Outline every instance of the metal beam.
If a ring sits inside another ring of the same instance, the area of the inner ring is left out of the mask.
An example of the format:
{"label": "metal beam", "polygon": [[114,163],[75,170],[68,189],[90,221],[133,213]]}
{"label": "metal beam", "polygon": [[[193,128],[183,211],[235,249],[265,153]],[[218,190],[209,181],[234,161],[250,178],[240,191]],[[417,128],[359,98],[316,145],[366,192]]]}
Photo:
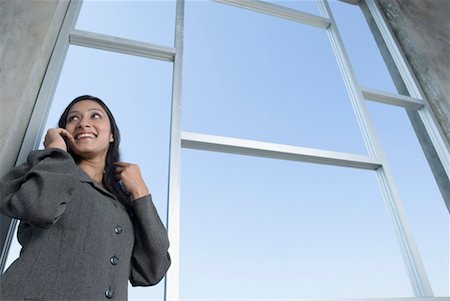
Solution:
{"label": "metal beam", "polygon": [[425,105],[423,100],[406,96],[384,92],[372,89],[361,87],[362,92],[365,99],[387,104],[398,106],[407,109],[418,110],[420,109]]}
{"label": "metal beam", "polygon": [[340,0],[340,1],[350,4],[355,5],[359,5],[361,1],[362,0]]}
{"label": "metal beam", "polygon": [[258,141],[219,136],[188,132],[182,132],[181,139],[182,137],[181,146],[184,148],[211,151],[244,155],[259,157],[321,164],[357,168],[371,170],[377,170],[381,165],[377,160],[368,156],[364,156],[323,150],[310,148],[298,147],[290,145],[277,144]]}
{"label": "metal beam", "polygon": [[305,24],[324,29],[327,29],[331,23],[329,19],[311,14],[292,9],[282,6],[262,1],[252,0],[213,0],[213,1],[238,7],[269,15]]}
{"label": "metal beam", "polygon": [[74,30],[70,33],[69,38],[70,44],[75,45],[92,48],[115,52],[144,57],[165,61],[173,62],[175,55],[175,49],[170,47],[163,46],[127,39],[113,36],[78,30]]}
{"label": "metal beam", "polygon": [[170,242],[169,252],[171,256],[172,263],[165,278],[165,295],[164,300],[179,300],[180,288],[180,219],[181,169],[181,114],[182,92],[182,78],[183,56],[184,32],[184,11],[185,4],[184,0],[177,0],[176,5],[175,40],[176,58],[174,56],[172,90],[171,115],[169,159],[169,178],[168,189],[167,212],[167,229]]}

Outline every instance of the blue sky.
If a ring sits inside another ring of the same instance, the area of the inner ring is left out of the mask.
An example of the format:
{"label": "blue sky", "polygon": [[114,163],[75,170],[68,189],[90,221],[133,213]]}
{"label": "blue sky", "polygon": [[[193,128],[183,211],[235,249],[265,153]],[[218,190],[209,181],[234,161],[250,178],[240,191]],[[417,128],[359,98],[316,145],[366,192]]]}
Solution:
{"label": "blue sky", "polygon": [[[183,300],[330,298],[361,297],[413,297],[393,228],[383,201],[374,172],[353,169],[190,150],[182,150],[182,160],[180,270],[180,295]],[[186,4],[182,107],[182,130],[365,155],[367,152],[327,36],[323,30],[213,2],[189,0]],[[53,127],[66,104],[80,94],[92,94],[104,99],[115,115],[123,136],[122,148],[123,160],[140,164],[162,219],[166,221],[172,64],[148,59],[71,46],[61,76],[46,126]],[[413,234],[436,296],[449,296],[449,216],[404,109],[368,102],[368,110],[389,162]],[[76,28],[173,47],[175,4],[171,1],[87,1],[83,7]],[[333,1],[331,5],[358,81],[363,86],[390,92],[396,91],[358,7]],[[164,287],[162,283],[153,288],[130,288],[130,300],[161,300]],[[315,1],[271,1],[319,15]]]}

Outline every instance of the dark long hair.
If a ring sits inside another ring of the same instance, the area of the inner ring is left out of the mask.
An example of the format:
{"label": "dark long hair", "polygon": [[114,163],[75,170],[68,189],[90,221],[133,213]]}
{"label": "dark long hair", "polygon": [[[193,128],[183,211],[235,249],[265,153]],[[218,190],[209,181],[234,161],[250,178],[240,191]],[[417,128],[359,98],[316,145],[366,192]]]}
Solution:
{"label": "dark long hair", "polygon": [[[67,121],[67,115],[74,104],[84,100],[89,100],[97,102],[105,111],[109,118],[111,131],[114,138],[109,147],[106,158],[103,180],[103,184],[108,191],[118,198],[120,202],[126,205],[129,203],[130,199],[129,195],[124,191],[117,179],[115,172],[115,167],[113,163],[120,161],[119,144],[120,146],[120,132],[114,117],[109,109],[103,101],[95,96],[87,95],[84,95],[77,97],[71,101],[62,114],[57,125],[61,128],[65,128]],[[81,158],[68,147],[68,151],[72,156],[77,164],[78,164]]]}

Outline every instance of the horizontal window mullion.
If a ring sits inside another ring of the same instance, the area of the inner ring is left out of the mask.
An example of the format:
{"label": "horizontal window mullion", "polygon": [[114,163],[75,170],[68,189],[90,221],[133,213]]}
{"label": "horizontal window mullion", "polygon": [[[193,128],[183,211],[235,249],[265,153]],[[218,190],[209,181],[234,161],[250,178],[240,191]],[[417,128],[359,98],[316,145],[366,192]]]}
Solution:
{"label": "horizontal window mullion", "polygon": [[73,30],[69,35],[69,40],[70,44],[75,45],[92,48],[121,53],[144,57],[165,61],[173,62],[175,55],[175,49],[173,48],[128,39],[80,30]]}
{"label": "horizontal window mullion", "polygon": [[262,1],[248,0],[244,1],[240,0],[212,0],[219,3],[231,5],[242,8],[247,9],[261,13],[274,16],[305,24],[324,29],[326,29],[330,26],[331,22],[329,19],[311,14],[292,9],[278,5]]}
{"label": "horizontal window mullion", "polygon": [[372,170],[378,169],[382,164],[373,158],[366,156],[308,148],[250,140],[227,137],[187,132],[182,132],[181,139],[181,144],[182,148],[202,150],[219,152],[260,157],[293,161],[305,162],[363,169]]}
{"label": "horizontal window mullion", "polygon": [[424,104],[423,100],[402,95],[398,95],[396,94],[369,89],[361,87],[362,92],[365,99],[378,102],[402,107],[408,109],[418,110],[422,108]]}

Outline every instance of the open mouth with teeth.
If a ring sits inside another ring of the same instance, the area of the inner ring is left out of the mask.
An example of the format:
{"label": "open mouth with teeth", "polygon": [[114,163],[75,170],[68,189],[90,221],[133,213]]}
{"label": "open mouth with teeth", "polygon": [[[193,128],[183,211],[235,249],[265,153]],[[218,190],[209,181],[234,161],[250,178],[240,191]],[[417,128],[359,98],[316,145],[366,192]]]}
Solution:
{"label": "open mouth with teeth", "polygon": [[93,133],[81,133],[79,134],[74,138],[77,140],[83,138],[95,138],[98,136]]}

